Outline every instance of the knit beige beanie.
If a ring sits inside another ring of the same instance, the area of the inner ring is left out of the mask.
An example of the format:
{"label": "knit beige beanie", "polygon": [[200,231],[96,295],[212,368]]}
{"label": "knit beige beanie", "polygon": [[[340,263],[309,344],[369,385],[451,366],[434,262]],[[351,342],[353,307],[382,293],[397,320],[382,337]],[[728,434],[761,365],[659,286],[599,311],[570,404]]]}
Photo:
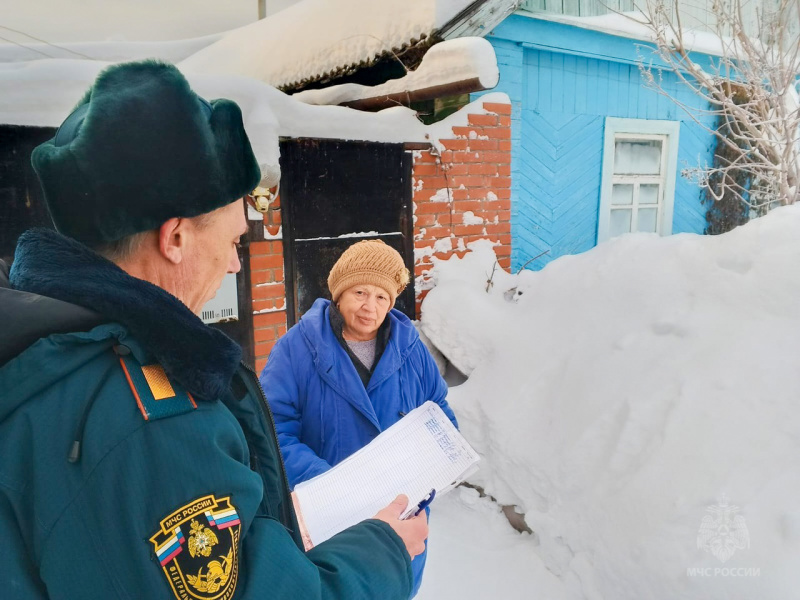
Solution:
{"label": "knit beige beanie", "polygon": [[330,271],[328,278],[328,285],[333,301],[337,302],[342,292],[355,285],[364,284],[375,285],[385,290],[390,294],[393,306],[398,294],[400,294],[409,282],[409,273],[400,254],[394,249],[379,240],[364,240],[349,247],[341,256]]}

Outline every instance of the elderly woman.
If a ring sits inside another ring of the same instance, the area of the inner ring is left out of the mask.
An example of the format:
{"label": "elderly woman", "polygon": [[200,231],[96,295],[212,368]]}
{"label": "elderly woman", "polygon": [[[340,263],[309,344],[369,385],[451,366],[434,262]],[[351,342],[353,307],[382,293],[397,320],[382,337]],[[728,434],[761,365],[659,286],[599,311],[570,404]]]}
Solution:
{"label": "elderly woman", "polygon": [[[260,378],[273,412],[287,474],[292,486],[326,471],[365,445],[411,410],[429,400],[437,402],[455,425],[456,419],[446,400],[447,388],[434,361],[410,320],[393,306],[398,295],[409,282],[409,274],[399,253],[379,240],[357,242],[345,251],[330,271],[328,285],[333,300],[319,299],[274,347]],[[412,562],[415,580],[413,596],[419,588],[425,557],[423,553]]]}

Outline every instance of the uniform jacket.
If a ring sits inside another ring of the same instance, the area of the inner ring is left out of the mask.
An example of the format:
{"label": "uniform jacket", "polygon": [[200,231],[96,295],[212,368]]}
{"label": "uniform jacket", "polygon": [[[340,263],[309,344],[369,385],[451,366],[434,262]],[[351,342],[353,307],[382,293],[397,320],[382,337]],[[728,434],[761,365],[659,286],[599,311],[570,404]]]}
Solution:
{"label": "uniform jacket", "polygon": [[[324,472],[367,444],[381,432],[396,422],[405,414],[429,400],[437,402],[453,423],[457,425],[455,417],[446,400],[447,388],[432,357],[421,341],[415,327],[403,313],[393,308],[386,317],[391,320],[390,337],[366,388],[347,353],[336,338],[330,323],[330,300],[318,299],[300,321],[275,345],[260,378],[273,412],[291,486]],[[425,559],[424,554],[414,559],[415,593],[418,588]]]}
{"label": "uniform jacket", "polygon": [[135,279],[79,244],[48,230],[25,233],[20,240],[10,278],[13,289],[5,289],[0,275],[0,315],[35,326],[47,311],[53,333],[18,331],[15,339],[34,340],[27,349],[11,348],[6,335],[0,349],[0,525],[3,534],[0,555],[4,576],[4,599],[210,598],[227,599],[408,598],[412,581],[409,557],[401,540],[386,523],[369,519],[304,554],[269,408],[253,373],[240,362],[240,349],[231,339],[204,324],[173,296],[146,282]]}

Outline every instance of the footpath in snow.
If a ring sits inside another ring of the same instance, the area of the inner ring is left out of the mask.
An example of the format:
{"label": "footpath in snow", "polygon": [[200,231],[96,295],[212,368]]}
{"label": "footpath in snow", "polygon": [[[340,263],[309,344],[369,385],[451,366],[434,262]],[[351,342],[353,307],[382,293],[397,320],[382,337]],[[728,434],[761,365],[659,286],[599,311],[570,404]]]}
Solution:
{"label": "footpath in snow", "polygon": [[472,481],[503,504],[518,505],[534,534],[518,534],[508,524],[496,505],[473,490],[457,490],[433,504],[429,564],[420,599],[525,598],[632,600],[785,599],[797,597],[800,586],[800,404],[800,206],[785,207],[722,236],[632,234],[611,240],[582,255],[558,258],[541,271],[511,275],[497,270],[486,292],[495,257],[489,245],[478,242],[464,258],[441,262],[435,267],[436,286],[423,303],[421,327],[433,342],[469,379],[449,392],[464,435],[483,456],[482,468]]}

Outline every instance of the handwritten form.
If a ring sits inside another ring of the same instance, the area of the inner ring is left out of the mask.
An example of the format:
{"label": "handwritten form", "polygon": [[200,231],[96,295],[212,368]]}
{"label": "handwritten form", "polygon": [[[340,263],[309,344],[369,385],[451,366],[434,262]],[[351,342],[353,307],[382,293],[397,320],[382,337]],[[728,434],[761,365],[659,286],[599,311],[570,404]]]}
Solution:
{"label": "handwritten form", "polygon": [[453,425],[437,404],[429,401],[409,413],[367,445],[325,473],[297,485],[293,495],[307,547],[321,543],[350,526],[372,517],[401,493],[409,496],[409,506],[401,519],[414,513],[418,504],[435,488],[437,498],[447,492],[477,469],[478,456]]}

